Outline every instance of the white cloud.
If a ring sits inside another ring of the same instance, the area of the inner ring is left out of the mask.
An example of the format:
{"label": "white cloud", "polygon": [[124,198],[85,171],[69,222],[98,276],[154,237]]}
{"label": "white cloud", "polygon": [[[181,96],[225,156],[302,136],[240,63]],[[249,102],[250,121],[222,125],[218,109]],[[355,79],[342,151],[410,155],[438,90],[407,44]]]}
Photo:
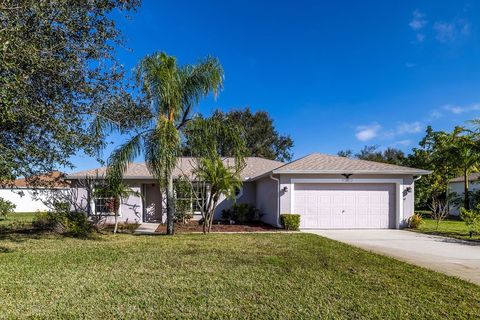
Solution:
{"label": "white cloud", "polygon": [[470,33],[470,23],[463,19],[458,19],[451,22],[436,22],[433,27],[436,34],[436,39],[441,42],[445,43],[452,42],[456,40],[461,36],[468,36]]}
{"label": "white cloud", "polygon": [[433,27],[436,32],[436,39],[440,41],[441,42],[449,42],[455,40],[455,33],[456,35],[455,27],[452,23],[436,22]]}
{"label": "white cloud", "polygon": [[379,132],[382,128],[380,125],[375,123],[375,124],[370,125],[366,126],[359,126],[357,127],[357,131],[355,135],[357,139],[363,142],[370,140],[376,137],[377,137]]}
{"label": "white cloud", "polygon": [[409,24],[410,27],[415,31],[422,30],[420,29],[424,28],[427,23],[427,21],[423,18],[426,16],[417,9],[412,13],[413,17]]}
{"label": "white cloud", "polygon": [[454,114],[460,114],[475,111],[480,111],[480,103],[476,103],[478,104],[467,105],[469,106],[450,105],[446,105],[442,108],[445,110],[450,112]]}
{"label": "white cloud", "polygon": [[412,30],[416,32],[415,37],[416,35],[416,41],[420,43],[424,41],[426,37],[424,33],[422,31],[425,27],[427,25],[427,21],[425,18],[425,14],[421,13],[417,8],[412,14],[412,19],[408,24]]}
{"label": "white cloud", "polygon": [[408,134],[417,133],[421,131],[423,126],[420,122],[416,121],[416,122],[409,123],[401,122],[397,125],[396,131],[396,135]]}
{"label": "white cloud", "polygon": [[408,25],[415,35],[415,41],[412,43],[421,43],[425,41],[428,35],[432,34],[438,42],[447,43],[454,42],[460,38],[468,36],[471,32],[471,25],[469,21],[461,17],[458,17],[451,20],[443,21],[433,21],[431,24],[426,18],[426,14],[417,9],[412,12],[412,17],[408,24]]}
{"label": "white cloud", "polygon": [[[365,142],[371,140],[375,138],[388,139],[392,139],[399,136],[418,133],[422,131],[424,125],[420,122],[416,121],[411,123],[403,122],[398,122],[396,126],[392,129],[388,130],[384,130],[382,126],[378,123],[374,123],[370,125],[363,125],[356,128],[357,130],[355,135],[358,140]],[[406,141],[405,139],[401,141]]]}

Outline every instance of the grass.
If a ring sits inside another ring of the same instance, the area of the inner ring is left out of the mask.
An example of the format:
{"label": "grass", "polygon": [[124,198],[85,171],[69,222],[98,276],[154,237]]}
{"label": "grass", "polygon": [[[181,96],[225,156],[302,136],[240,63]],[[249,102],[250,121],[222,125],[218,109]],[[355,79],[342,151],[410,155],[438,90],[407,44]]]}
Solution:
{"label": "grass", "polygon": [[17,213],[9,214],[6,219],[2,218],[0,218],[0,226],[7,226],[12,224],[13,223],[18,223],[31,224],[32,221],[36,213],[34,212],[25,212],[23,213]]}
{"label": "grass", "polygon": [[460,239],[474,241],[480,241],[480,235],[474,235],[470,238],[468,230],[464,222],[460,220],[444,220],[439,223],[438,231],[436,228],[436,221],[432,219],[424,218],[424,223],[416,231],[428,234],[438,235],[443,236]]}
{"label": "grass", "polygon": [[82,240],[51,235],[4,235],[0,243],[0,318],[104,319],[123,318],[192,318],[309,319],[326,318],[349,319],[464,319],[477,317],[480,298],[480,287],[452,277],[430,271],[314,235],[301,234],[185,234],[172,237],[162,236],[102,235],[92,240]]}

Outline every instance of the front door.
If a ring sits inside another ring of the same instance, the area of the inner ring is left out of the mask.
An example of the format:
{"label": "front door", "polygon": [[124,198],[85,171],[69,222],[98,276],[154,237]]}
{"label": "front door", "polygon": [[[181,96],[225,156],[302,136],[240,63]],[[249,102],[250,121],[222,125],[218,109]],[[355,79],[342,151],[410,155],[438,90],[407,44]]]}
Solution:
{"label": "front door", "polygon": [[152,183],[150,184],[144,184],[143,189],[144,205],[143,220],[144,222],[159,223],[163,222],[163,216],[162,195],[160,191],[159,185],[156,183]]}

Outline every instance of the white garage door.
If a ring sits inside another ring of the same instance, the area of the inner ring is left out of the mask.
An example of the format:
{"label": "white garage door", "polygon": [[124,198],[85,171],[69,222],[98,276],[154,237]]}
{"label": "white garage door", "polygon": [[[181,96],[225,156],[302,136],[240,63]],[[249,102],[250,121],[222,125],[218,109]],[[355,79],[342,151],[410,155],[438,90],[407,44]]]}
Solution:
{"label": "white garage door", "polygon": [[395,228],[395,184],[294,184],[294,212],[301,215],[301,228],[349,229],[390,228]]}

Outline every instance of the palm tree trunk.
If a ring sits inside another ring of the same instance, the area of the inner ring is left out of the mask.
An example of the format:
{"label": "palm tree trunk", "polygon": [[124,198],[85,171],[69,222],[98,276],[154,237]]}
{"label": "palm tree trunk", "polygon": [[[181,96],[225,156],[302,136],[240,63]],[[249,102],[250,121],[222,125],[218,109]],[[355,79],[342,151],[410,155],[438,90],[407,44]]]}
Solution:
{"label": "palm tree trunk", "polygon": [[174,223],[175,205],[174,192],[173,179],[173,175],[171,172],[168,178],[168,180],[166,194],[167,192],[167,235],[173,235],[174,233]]}
{"label": "palm tree trunk", "polygon": [[116,234],[118,229],[118,212],[115,212],[115,217],[114,220],[115,218],[114,232],[112,233]]}
{"label": "palm tree trunk", "polygon": [[114,219],[114,232],[112,233],[116,234],[118,230],[118,218],[120,206],[120,203],[117,204],[116,199],[114,201],[115,214]]}
{"label": "palm tree trunk", "polygon": [[466,210],[470,210],[470,203],[469,190],[468,171],[466,170],[464,170],[464,207]]}

